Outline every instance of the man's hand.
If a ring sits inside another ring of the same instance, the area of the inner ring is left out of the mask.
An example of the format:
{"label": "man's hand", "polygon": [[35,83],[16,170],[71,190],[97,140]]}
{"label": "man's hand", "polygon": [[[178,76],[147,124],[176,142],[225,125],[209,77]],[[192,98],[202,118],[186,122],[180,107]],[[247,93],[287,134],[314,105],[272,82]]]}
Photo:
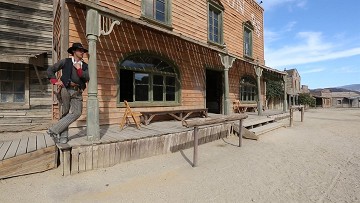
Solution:
{"label": "man's hand", "polygon": [[64,85],[62,81],[60,80],[59,80],[54,84],[62,87],[64,87]]}
{"label": "man's hand", "polygon": [[75,63],[74,66],[77,70],[81,69],[81,67],[80,63]]}

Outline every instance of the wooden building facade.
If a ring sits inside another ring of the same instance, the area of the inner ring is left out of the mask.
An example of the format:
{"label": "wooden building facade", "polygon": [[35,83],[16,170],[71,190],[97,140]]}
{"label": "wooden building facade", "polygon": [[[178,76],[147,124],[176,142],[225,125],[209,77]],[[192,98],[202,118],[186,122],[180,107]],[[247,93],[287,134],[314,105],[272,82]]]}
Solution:
{"label": "wooden building facade", "polygon": [[51,103],[52,105],[51,87],[47,81],[46,70],[48,66],[52,64],[52,36],[53,10],[52,1],[46,0],[0,0],[0,104],[0,124],[3,130],[7,127],[16,125],[15,130],[22,130],[27,127],[43,126],[51,121]]}
{"label": "wooden building facade", "polygon": [[288,100],[290,105],[298,105],[298,97],[301,92],[302,92],[301,87],[301,77],[297,69],[290,69],[285,71],[287,74],[287,83],[286,89]]}
{"label": "wooden building facade", "polygon": [[[264,55],[263,18],[264,9],[253,0],[203,0],[199,1],[167,0],[145,0],[139,1],[117,0],[102,0],[98,1],[80,0],[64,1],[55,16],[54,27],[59,27],[59,32],[54,32],[54,38],[59,39],[58,45],[55,49],[61,54],[74,42],[80,42],[88,47],[89,27],[98,26],[102,31],[96,39],[97,87],[97,97],[99,101],[99,124],[118,124],[125,110],[123,103],[124,99],[128,101],[131,107],[137,111],[151,110],[202,108],[208,108],[211,113],[225,114],[227,108],[231,109],[232,101],[239,100],[245,104],[254,104],[258,103],[263,106],[265,102],[265,92],[263,71],[281,79],[286,73],[265,66]],[[99,14],[99,25],[95,22],[89,25],[89,19],[85,19],[90,9]],[[77,121],[76,126],[85,125],[86,120],[87,92],[84,92],[84,107],[83,116]],[[234,60],[224,67],[224,55]],[[89,47],[90,60],[93,55]],[[58,114],[54,113],[55,119]]]}

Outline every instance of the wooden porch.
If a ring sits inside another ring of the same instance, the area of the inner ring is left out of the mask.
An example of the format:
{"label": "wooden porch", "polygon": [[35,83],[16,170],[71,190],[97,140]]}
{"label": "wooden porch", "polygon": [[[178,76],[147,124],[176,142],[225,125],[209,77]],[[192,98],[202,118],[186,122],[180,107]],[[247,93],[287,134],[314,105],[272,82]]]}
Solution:
{"label": "wooden porch", "polygon": [[[112,125],[102,126],[100,131],[101,139],[95,142],[88,141],[86,135],[86,128],[74,128],[70,129],[70,135],[68,144],[55,146],[53,140],[43,132],[31,133],[20,138],[6,141],[0,141],[0,179],[10,177],[44,171],[58,167],[59,159],[62,175],[68,175],[96,169],[109,167],[119,163],[125,162],[157,155],[176,152],[185,149],[193,147],[194,141],[192,128],[187,128],[183,126],[181,121],[163,121],[161,122],[154,122],[147,126],[143,125],[138,129],[134,126],[130,125],[121,130],[119,125]],[[199,144],[203,144],[217,140],[228,136],[237,131],[238,127],[238,122],[228,122],[205,126],[199,128]],[[242,125],[258,136],[260,129],[268,125],[267,132],[271,126],[276,125],[275,117],[270,117],[270,113],[266,116],[260,116],[249,114],[249,118],[244,120]],[[281,112],[273,112],[271,115],[277,115],[281,118]],[[209,118],[221,115],[209,114]],[[60,156],[56,156],[60,150]],[[280,124],[277,128],[282,127]]]}

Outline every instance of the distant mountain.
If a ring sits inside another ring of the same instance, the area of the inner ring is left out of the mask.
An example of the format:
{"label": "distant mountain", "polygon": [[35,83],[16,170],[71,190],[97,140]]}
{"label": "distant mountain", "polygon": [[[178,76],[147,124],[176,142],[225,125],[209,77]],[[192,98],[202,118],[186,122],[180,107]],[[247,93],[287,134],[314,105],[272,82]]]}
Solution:
{"label": "distant mountain", "polygon": [[351,84],[353,85],[349,85],[338,87],[339,88],[345,89],[349,90],[356,91],[360,92],[360,84]]}

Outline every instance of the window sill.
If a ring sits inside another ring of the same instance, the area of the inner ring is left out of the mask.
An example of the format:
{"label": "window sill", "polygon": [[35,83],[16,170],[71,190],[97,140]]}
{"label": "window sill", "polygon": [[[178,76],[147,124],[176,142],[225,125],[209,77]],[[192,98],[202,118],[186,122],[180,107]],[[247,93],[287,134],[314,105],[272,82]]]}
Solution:
{"label": "window sill", "polygon": [[244,58],[251,61],[255,61],[254,57],[253,59],[252,56],[244,55]]}
{"label": "window sill", "polygon": [[23,110],[30,109],[30,105],[29,104],[17,103],[0,103],[0,110],[14,110],[19,109]]}
{"label": "window sill", "polygon": [[171,26],[172,25],[164,22],[158,21],[152,18],[145,16],[141,16],[140,19],[148,23],[162,27],[169,30],[173,30],[173,27]]}
{"label": "window sill", "polygon": [[[131,106],[129,107],[142,107],[146,108],[147,107],[167,107],[180,106],[182,105],[178,102],[129,102],[127,103]],[[117,107],[120,108],[125,108],[125,104],[123,103],[117,103]]]}
{"label": "window sill", "polygon": [[243,104],[257,104],[257,101],[244,101],[240,100],[240,103]]}
{"label": "window sill", "polygon": [[223,44],[219,44],[219,43],[208,40],[208,44],[214,46],[216,46],[222,49],[225,49],[227,47]]}

